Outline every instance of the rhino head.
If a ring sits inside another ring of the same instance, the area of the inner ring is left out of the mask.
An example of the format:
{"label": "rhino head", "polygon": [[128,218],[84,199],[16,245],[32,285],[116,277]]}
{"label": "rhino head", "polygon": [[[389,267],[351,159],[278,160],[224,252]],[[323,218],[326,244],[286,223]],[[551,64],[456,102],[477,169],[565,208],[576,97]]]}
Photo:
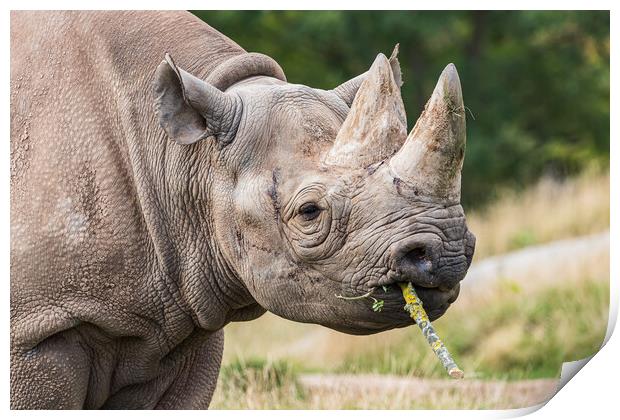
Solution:
{"label": "rhino head", "polygon": [[[459,77],[452,63],[444,69],[431,97],[411,133],[407,136],[406,116],[400,92],[400,70],[395,53],[390,59],[379,53],[369,71],[329,91],[288,83],[269,77],[251,77],[234,84],[224,92],[178,68],[168,55],[156,72],[155,92],[159,121],[170,138],[181,145],[208,144],[207,151],[199,154],[204,172],[203,201],[209,231],[219,256],[217,264],[226,265],[231,284],[241,284],[261,307],[287,319],[320,324],[346,333],[367,334],[411,324],[397,282],[413,282],[432,320],[442,315],[459,294],[459,285],[471,263],[476,237],[468,230],[460,200],[460,180],[465,148],[465,115]],[[382,312],[373,311],[370,300],[342,300],[335,296],[360,296],[372,290],[372,296],[385,302]]]}

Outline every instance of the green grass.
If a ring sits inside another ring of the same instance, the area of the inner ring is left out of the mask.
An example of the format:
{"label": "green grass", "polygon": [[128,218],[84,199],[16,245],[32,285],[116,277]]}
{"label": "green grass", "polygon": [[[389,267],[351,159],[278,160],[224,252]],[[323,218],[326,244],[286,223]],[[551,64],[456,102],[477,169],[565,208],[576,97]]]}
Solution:
{"label": "green grass", "polygon": [[[599,349],[606,331],[609,300],[609,284],[605,281],[584,281],[565,287],[551,287],[532,295],[526,295],[513,285],[501,288],[494,297],[494,301],[474,309],[449,311],[444,317],[434,323],[439,333],[455,358],[469,375],[481,378],[512,379],[558,377],[562,362],[588,357]],[[417,329],[411,327],[399,339],[347,356],[335,370],[339,372],[359,373],[368,372],[438,378],[445,378],[445,373],[437,361]]]}
{"label": "green grass", "polygon": [[279,389],[286,385],[293,384],[297,390],[301,395],[302,392],[296,381],[297,370],[292,362],[284,360],[273,361],[260,358],[252,358],[247,360],[239,359],[223,367],[220,373],[223,389],[238,390],[246,393],[250,388],[254,388],[259,391],[271,391]]}
{"label": "green grass", "polygon": [[539,243],[538,239],[533,231],[529,229],[524,229],[516,232],[509,238],[508,242],[507,249],[511,251],[512,250],[520,249],[525,247],[535,245]]}
{"label": "green grass", "polygon": [[218,381],[218,390],[214,402],[214,408],[233,409],[242,407],[249,408],[263,408],[268,400],[271,408],[285,409],[296,408],[295,404],[301,404],[306,398],[304,390],[299,384],[297,378],[297,369],[291,362],[284,360],[273,361],[260,358],[251,358],[249,359],[237,359],[222,367]]}

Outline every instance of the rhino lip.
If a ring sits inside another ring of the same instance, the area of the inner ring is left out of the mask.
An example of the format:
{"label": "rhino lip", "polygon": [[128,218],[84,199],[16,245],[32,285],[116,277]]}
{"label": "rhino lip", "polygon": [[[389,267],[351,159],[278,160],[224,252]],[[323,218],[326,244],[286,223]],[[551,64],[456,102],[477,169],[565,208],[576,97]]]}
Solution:
{"label": "rhino lip", "polygon": [[[397,284],[403,282],[393,283],[383,284],[379,286],[375,286],[374,288],[376,292],[380,292],[389,295],[393,293],[397,293],[399,297],[403,295],[400,286]],[[439,290],[434,287],[433,288],[415,285],[415,289],[424,292],[431,292]]]}
{"label": "rhino lip", "polygon": [[[391,269],[386,275],[370,286],[375,290],[373,296],[387,301],[396,301],[404,303],[401,289],[399,283],[411,282],[415,289],[422,295],[428,296],[436,293],[441,294],[451,292],[456,287],[443,287],[441,282],[428,284],[422,285],[419,284],[420,279],[413,276],[405,276]],[[431,312],[440,308],[435,307],[424,307]]]}
{"label": "rhino lip", "polygon": [[[410,282],[419,293],[425,309],[432,315],[439,311],[443,314],[451,302],[444,302],[442,298],[438,299],[441,305],[437,306],[436,298],[431,298],[431,296],[437,296],[452,291],[455,287],[444,287],[443,282],[436,278],[431,278],[433,273],[423,273],[417,272],[405,273],[393,268],[389,268],[386,274],[368,285],[373,297],[384,300],[386,305],[387,312],[401,312],[402,306],[405,302],[399,284]],[[422,296],[429,298],[430,302],[424,303]]]}
{"label": "rhino lip", "polygon": [[[396,270],[390,269],[385,276],[380,279],[376,282],[369,285],[372,287],[381,287],[386,286],[396,285],[400,283],[404,283],[411,282],[416,288],[420,288],[431,289],[438,287],[433,285],[432,286],[433,282],[428,278],[432,275],[429,273],[416,273],[416,275],[406,275]],[[425,286],[420,285],[421,281],[425,283]]]}

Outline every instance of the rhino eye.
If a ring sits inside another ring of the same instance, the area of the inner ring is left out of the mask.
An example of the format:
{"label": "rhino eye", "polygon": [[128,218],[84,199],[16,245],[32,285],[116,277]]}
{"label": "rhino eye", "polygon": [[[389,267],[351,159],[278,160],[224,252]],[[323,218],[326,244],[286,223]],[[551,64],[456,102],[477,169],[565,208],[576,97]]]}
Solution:
{"label": "rhino eye", "polygon": [[304,203],[299,209],[298,213],[301,218],[306,221],[314,220],[320,215],[321,211],[320,207],[314,203]]}

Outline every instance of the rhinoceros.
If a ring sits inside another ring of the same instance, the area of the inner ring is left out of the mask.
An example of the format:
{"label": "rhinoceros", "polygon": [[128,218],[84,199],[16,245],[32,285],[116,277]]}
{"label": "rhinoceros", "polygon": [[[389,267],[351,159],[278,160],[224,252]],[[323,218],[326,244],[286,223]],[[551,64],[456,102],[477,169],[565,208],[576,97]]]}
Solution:
{"label": "rhinoceros", "polygon": [[[214,391],[223,352],[223,327],[231,322],[253,320],[268,311],[293,321],[318,324],[350,334],[369,334],[411,325],[397,282],[412,281],[432,320],[442,315],[454,300],[473,256],[475,237],[467,228],[460,200],[461,171],[465,147],[465,113],[458,73],[452,64],[444,69],[428,103],[409,136],[400,87],[402,81],[397,57],[379,54],[368,71],[328,91],[288,82],[281,67],[269,56],[249,52],[187,12],[12,12],[11,21],[11,407],[17,409],[50,408],[207,408]],[[382,312],[375,312],[367,300],[342,300],[369,293],[385,302]]]}

